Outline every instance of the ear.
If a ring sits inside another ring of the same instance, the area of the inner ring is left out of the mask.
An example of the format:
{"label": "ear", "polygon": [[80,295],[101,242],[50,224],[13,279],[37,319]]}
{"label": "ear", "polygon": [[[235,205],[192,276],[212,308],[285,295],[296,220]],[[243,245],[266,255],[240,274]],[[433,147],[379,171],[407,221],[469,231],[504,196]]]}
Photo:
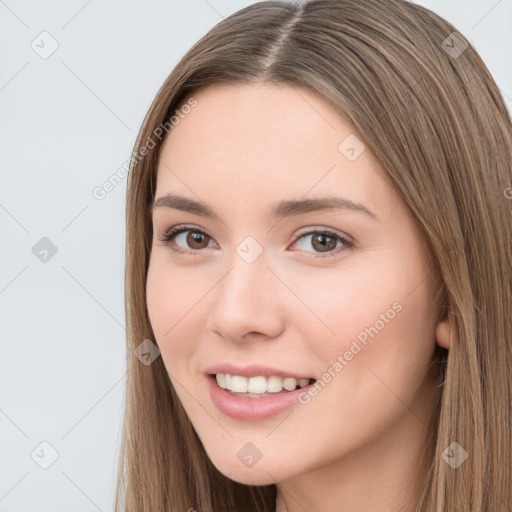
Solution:
{"label": "ear", "polygon": [[447,315],[446,319],[440,321],[436,328],[436,338],[438,345],[449,350],[450,346],[450,338],[451,330],[448,317]]}

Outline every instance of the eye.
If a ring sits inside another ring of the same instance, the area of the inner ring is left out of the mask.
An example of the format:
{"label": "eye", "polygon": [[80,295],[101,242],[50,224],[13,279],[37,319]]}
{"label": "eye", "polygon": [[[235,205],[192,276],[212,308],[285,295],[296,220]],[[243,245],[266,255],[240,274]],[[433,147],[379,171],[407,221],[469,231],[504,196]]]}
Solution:
{"label": "eye", "polygon": [[[212,241],[211,237],[203,230],[195,226],[175,226],[165,233],[163,237],[158,240],[162,241],[165,245],[170,245],[171,249],[179,253],[186,253],[194,255],[197,255],[200,250],[209,246],[209,241]],[[182,248],[183,245],[186,248]]]}
{"label": "eye", "polygon": [[[354,243],[334,231],[324,228],[322,229],[311,229],[305,232],[303,231],[296,235],[294,245],[303,245],[299,249],[305,252],[313,252],[308,250],[311,248],[318,253],[308,257],[320,258],[333,256],[342,251],[348,250],[354,248]],[[196,226],[190,226],[180,225],[172,228],[165,233],[159,240],[165,244],[170,246],[172,250],[178,253],[194,255],[198,255],[202,249],[216,246],[213,240],[207,232]]]}
{"label": "eye", "polygon": [[311,252],[307,249],[312,247],[315,251],[322,254],[313,255],[312,257],[317,258],[328,257],[336,255],[341,251],[352,249],[354,247],[354,243],[331,230],[323,228],[323,229],[311,230],[297,234],[295,237],[297,241],[293,244],[296,245],[302,243],[302,251]]}

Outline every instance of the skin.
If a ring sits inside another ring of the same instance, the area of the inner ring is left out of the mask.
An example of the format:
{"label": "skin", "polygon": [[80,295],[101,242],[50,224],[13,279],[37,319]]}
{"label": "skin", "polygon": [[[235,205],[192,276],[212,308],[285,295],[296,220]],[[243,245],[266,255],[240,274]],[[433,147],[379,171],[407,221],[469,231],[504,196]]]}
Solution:
{"label": "skin", "polygon": [[[439,321],[434,298],[440,284],[433,279],[424,242],[409,212],[387,180],[385,173],[368,147],[352,162],[337,147],[351,133],[364,140],[325,99],[306,89],[266,84],[212,86],[194,95],[199,104],[175,126],[165,142],[159,161],[156,199],[170,192],[207,203],[220,219],[210,219],[164,206],[153,210],[153,244],[147,280],[148,313],[166,369],[182,403],[216,469],[235,481],[256,485],[278,483],[277,512],[343,512],[407,512],[415,510],[413,476],[425,470],[419,464],[420,450],[424,444],[438,378],[429,369],[436,343],[448,348],[449,325]],[[379,319],[396,302],[402,308],[307,405],[300,404],[266,421],[245,422],[226,417],[211,403],[204,370],[212,364],[228,362],[241,366],[256,364],[278,367],[319,379],[349,347],[356,336]],[[277,220],[268,219],[269,205],[279,200],[321,197],[325,195],[339,195],[367,206],[379,219],[348,210],[310,212]],[[339,240],[326,258],[311,234],[295,241],[294,235],[304,228],[329,228],[356,244],[347,250]],[[188,223],[209,233],[198,245],[187,244],[188,232],[175,239],[177,247],[197,254],[179,254],[160,240],[171,227]],[[249,235],[263,247],[263,253],[250,265],[236,254],[236,247]],[[243,466],[236,454],[248,441],[257,446],[263,456],[252,468]]]}

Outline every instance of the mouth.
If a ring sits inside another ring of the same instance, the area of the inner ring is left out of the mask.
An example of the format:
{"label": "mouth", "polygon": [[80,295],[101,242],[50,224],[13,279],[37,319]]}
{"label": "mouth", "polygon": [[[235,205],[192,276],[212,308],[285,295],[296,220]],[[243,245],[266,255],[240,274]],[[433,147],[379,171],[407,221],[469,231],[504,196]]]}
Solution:
{"label": "mouth", "polygon": [[305,387],[315,383],[316,379],[307,377],[299,378],[288,376],[271,375],[267,377],[262,375],[250,377],[225,373],[217,373],[215,374],[208,374],[210,378],[216,381],[217,385],[232,395],[236,396],[256,399],[266,397],[286,394]]}
{"label": "mouth", "polygon": [[255,364],[240,366],[225,362],[205,369],[204,374],[211,400],[214,406],[224,415],[236,420],[246,422],[254,422],[263,421],[279,415],[290,409],[303,404],[301,397],[304,393],[308,393],[316,379],[307,374],[290,371],[283,368],[265,366]]}

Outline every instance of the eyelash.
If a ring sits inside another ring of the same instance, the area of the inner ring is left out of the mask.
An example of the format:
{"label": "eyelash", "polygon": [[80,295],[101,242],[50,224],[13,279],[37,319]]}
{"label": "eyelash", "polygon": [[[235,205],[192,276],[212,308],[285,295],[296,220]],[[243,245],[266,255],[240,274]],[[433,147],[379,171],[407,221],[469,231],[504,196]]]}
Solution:
{"label": "eyelash", "polygon": [[[172,250],[179,254],[187,254],[195,256],[198,256],[202,250],[186,250],[174,247],[173,244],[174,239],[180,234],[184,232],[190,231],[194,233],[198,233],[203,235],[211,240],[210,235],[205,231],[195,226],[177,226],[167,231],[162,238],[158,239],[166,245],[169,245]],[[328,236],[342,242],[343,246],[335,249],[324,255],[316,254],[307,257],[318,258],[327,258],[337,255],[339,252],[349,250],[354,248],[354,243],[329,229],[325,228],[323,229],[305,231],[295,235],[295,241],[303,237],[313,234],[327,235]]]}

